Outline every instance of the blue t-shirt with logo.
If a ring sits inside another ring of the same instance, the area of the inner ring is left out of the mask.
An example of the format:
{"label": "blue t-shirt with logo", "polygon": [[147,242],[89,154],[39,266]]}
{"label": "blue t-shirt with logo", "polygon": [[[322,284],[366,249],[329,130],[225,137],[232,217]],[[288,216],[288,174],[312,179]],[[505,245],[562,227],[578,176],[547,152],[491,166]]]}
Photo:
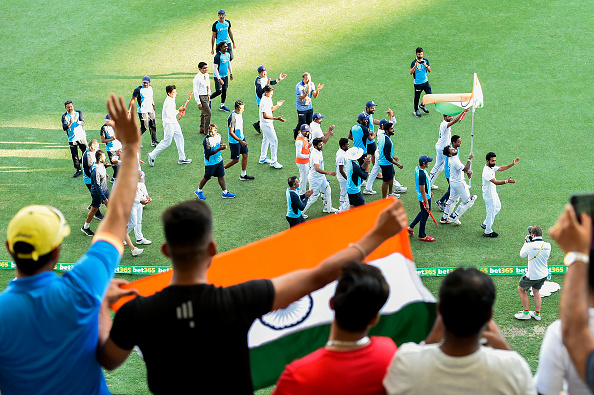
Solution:
{"label": "blue t-shirt with logo", "polygon": [[216,45],[223,41],[229,43],[231,43],[229,32],[231,25],[230,21],[225,19],[222,23],[218,20],[213,24],[212,29],[213,32],[216,32]]}
{"label": "blue t-shirt with logo", "polygon": [[355,147],[358,147],[364,150],[364,152],[367,152],[366,147],[368,141],[369,133],[369,127],[358,124],[351,127],[351,132],[353,139],[353,143]]}
{"label": "blue t-shirt with logo", "polygon": [[220,148],[221,144],[221,135],[217,133],[212,137],[209,135],[205,136],[203,140],[204,154],[204,160],[206,166],[211,166],[217,164],[222,161],[222,155],[220,151],[215,153],[216,150]]}
{"label": "blue t-shirt with logo", "polygon": [[[417,85],[422,84],[428,81],[427,71],[427,67],[423,64],[417,64],[414,73],[413,71],[414,83]],[[415,58],[411,64],[411,68],[415,66],[417,59]],[[424,60],[428,66],[430,66],[429,62],[426,58],[422,58],[422,60]]]}
{"label": "blue t-shirt with logo", "polygon": [[227,77],[228,75],[230,58],[230,54],[227,52],[224,54],[220,52],[218,52],[215,56],[214,60],[214,64],[218,65],[218,72],[221,78]]}
{"label": "blue t-shirt with logo", "polygon": [[393,145],[391,139],[385,134],[380,134],[378,137],[378,148],[379,156],[378,161],[379,165],[383,165],[383,166],[392,164],[391,160],[393,155]]}

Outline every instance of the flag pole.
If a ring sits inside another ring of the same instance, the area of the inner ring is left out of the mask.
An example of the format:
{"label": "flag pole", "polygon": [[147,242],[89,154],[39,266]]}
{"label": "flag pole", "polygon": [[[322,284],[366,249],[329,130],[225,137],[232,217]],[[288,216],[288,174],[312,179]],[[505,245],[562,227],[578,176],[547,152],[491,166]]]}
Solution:
{"label": "flag pole", "polygon": [[[474,119],[475,107],[473,106],[472,110],[472,114],[471,133],[471,153],[473,153],[473,149],[474,129]],[[472,187],[472,178],[470,178],[469,181],[469,187]],[[470,170],[472,170],[472,158],[470,161]]]}

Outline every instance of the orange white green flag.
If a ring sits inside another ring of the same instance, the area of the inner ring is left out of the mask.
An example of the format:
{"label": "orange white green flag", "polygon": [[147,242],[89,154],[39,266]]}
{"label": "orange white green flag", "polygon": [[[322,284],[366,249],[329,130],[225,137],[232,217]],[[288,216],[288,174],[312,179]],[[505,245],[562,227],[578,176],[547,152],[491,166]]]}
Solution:
{"label": "orange white green flag", "polygon": [[454,116],[459,114],[465,110],[472,108],[483,108],[483,94],[481,85],[476,73],[474,73],[473,88],[471,93],[436,94],[430,94],[424,95],[422,101],[423,105],[434,103],[437,111],[445,115],[450,115]]}
{"label": "orange white green flag", "polygon": [[[324,259],[347,247],[349,243],[356,241],[372,228],[380,212],[392,203],[391,199],[384,199],[337,215],[331,215],[299,225],[288,230],[239,248],[215,256],[208,272],[208,282],[220,286],[228,286],[258,278],[273,278],[295,270],[315,267]],[[261,317],[253,323],[248,335],[253,383],[256,390],[274,384],[287,364],[310,353],[324,345],[328,338],[330,325],[333,319],[333,313],[329,306],[329,299],[334,293],[336,281],[283,309],[275,311]],[[435,298],[423,285],[416,272],[407,232],[405,230],[384,243],[368,256],[365,262],[377,266],[382,271],[391,289],[389,298],[382,310],[379,324],[371,330],[371,334],[391,337],[399,345],[405,342],[423,340],[432,327],[435,316]],[[169,285],[172,275],[172,271],[143,278],[130,284],[129,288],[136,288],[141,295],[150,295]],[[306,249],[300,248],[302,241],[312,240],[312,235],[319,235],[322,241],[313,246],[308,241]],[[122,303],[112,306],[116,310]]]}

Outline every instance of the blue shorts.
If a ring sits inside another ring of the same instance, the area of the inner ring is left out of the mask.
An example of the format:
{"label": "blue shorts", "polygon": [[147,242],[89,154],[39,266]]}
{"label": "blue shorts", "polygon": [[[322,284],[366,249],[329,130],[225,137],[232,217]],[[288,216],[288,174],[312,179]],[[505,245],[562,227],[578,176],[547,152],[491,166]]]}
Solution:
{"label": "blue shorts", "polygon": [[231,143],[229,144],[231,155],[231,160],[235,160],[239,159],[241,153],[242,154],[247,154],[248,152],[248,145],[244,146],[239,143]]}
{"label": "blue shorts", "polygon": [[204,179],[208,180],[212,177],[224,177],[225,173],[224,168],[223,161],[221,161],[214,165],[209,165],[205,166],[205,170]]}
{"label": "blue shorts", "polygon": [[366,154],[370,155],[374,155],[377,148],[376,144],[375,142],[371,142],[366,145],[367,151],[366,149]]}
{"label": "blue shorts", "polygon": [[380,165],[380,166],[382,173],[382,179],[384,182],[388,182],[392,180],[394,177],[394,167],[393,163],[388,165]]}
{"label": "blue shorts", "polygon": [[358,206],[365,205],[365,201],[361,192],[355,194],[348,193],[348,196],[350,205],[357,207]]}
{"label": "blue shorts", "polygon": [[[103,201],[101,197],[102,196],[97,193],[93,193],[95,192],[92,190],[91,191],[92,200],[91,207],[98,208],[99,208]],[[109,197],[109,190],[106,195],[107,200]]]}

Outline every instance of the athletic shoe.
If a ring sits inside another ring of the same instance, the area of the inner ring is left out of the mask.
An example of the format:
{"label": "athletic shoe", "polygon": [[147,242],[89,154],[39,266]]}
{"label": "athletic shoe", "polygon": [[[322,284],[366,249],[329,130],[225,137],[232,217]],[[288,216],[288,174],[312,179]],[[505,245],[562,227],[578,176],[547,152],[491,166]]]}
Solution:
{"label": "athletic shoe", "polygon": [[450,216],[447,219],[448,223],[452,223],[456,225],[461,225],[461,223],[459,219],[458,218],[454,218]]}
{"label": "athletic shoe", "polygon": [[135,257],[143,253],[144,251],[144,249],[141,249],[137,247],[135,247],[132,251],[132,256]]}
{"label": "athletic shoe", "polygon": [[428,111],[424,105],[420,105],[419,108],[421,110],[426,114],[429,114],[429,109]]}
{"label": "athletic shoe", "polygon": [[95,219],[100,220],[104,219],[104,215],[98,211],[97,211],[94,216]]}
{"label": "athletic shoe", "polygon": [[140,240],[135,241],[138,243],[136,244],[143,245],[148,245],[152,244],[152,241],[149,240],[145,238],[144,238]]}
{"label": "athletic shoe", "polygon": [[538,315],[535,311],[530,311],[529,315],[533,318],[537,320],[538,321],[542,320],[541,319],[541,315],[540,312]]}
{"label": "athletic shoe", "polygon": [[484,230],[486,229],[486,225],[484,223],[479,226]]}
{"label": "athletic shoe", "polygon": [[368,195],[373,195],[377,194],[377,191],[365,188],[363,191],[363,194]]}
{"label": "athletic shoe", "polygon": [[271,159],[267,158],[263,159],[265,160],[261,160],[260,159],[259,164],[270,164],[272,163]]}
{"label": "athletic shoe", "polygon": [[323,212],[326,213],[335,213],[335,214],[339,212],[339,210],[335,208],[331,207],[332,208],[328,211],[325,209],[323,209]]}
{"label": "athletic shoe", "polygon": [[412,113],[417,117],[420,118],[421,116],[420,112],[418,110]]}
{"label": "athletic shoe", "polygon": [[221,111],[228,112],[232,111],[230,109],[225,106],[221,105],[219,109]]}
{"label": "athletic shoe", "polygon": [[389,193],[388,197],[394,197],[398,199],[400,198],[400,194],[394,193],[390,194]]}
{"label": "athletic shoe", "polygon": [[143,148],[143,146],[144,145],[140,144],[140,148]]}
{"label": "athletic shoe", "polygon": [[150,153],[147,154],[149,165],[152,167],[154,167],[154,163],[155,159],[151,157]]}
{"label": "athletic shoe", "polygon": [[408,234],[411,236],[415,235],[414,234],[414,229],[409,226],[407,229]]}
{"label": "athletic shoe", "polygon": [[437,205],[440,211],[444,212],[445,210],[445,203],[442,201],[438,200],[437,203]]}
{"label": "athletic shoe", "polygon": [[114,178],[113,176],[110,181],[112,183],[114,183],[116,180],[115,176]]}
{"label": "athletic shoe", "polygon": [[90,210],[91,209],[91,205],[90,204],[87,208],[87,210]]}
{"label": "athletic shoe", "polygon": [[257,133],[261,133],[260,124],[259,126],[259,121],[252,124],[252,125],[256,131]]}
{"label": "athletic shoe", "polygon": [[302,214],[302,217],[305,219],[309,218],[308,217],[308,215],[304,214]]}
{"label": "athletic shoe", "polygon": [[203,191],[200,191],[196,190],[195,193],[198,198],[202,200],[206,200],[206,198],[203,193]]}
{"label": "athletic shoe", "polygon": [[394,187],[394,192],[397,193],[405,193],[407,191],[407,187],[401,186],[398,186]]}
{"label": "athletic shoe", "polygon": [[82,170],[78,170],[74,173],[73,178],[76,178],[83,174],[83,171]]}
{"label": "athletic shoe", "polygon": [[441,218],[439,222],[442,224],[447,224],[449,223],[448,220],[449,217],[448,216],[444,214]]}
{"label": "athletic shoe", "polygon": [[127,242],[125,241],[123,241],[123,245],[126,246],[127,246]]}
{"label": "athletic shoe", "polygon": [[283,167],[283,165],[281,164],[277,161],[278,162],[270,163],[270,166],[275,168],[276,169],[282,169]]}
{"label": "athletic shoe", "polygon": [[90,236],[94,236],[94,232],[89,228],[86,228],[85,230],[84,226],[82,229],[81,227],[81,230],[85,235]]}
{"label": "athletic shoe", "polygon": [[159,143],[159,141],[153,141],[151,144],[152,147],[156,147]]}
{"label": "athletic shoe", "polygon": [[365,179],[363,182],[362,180],[361,187],[366,187],[366,184],[367,186]]}
{"label": "athletic shoe", "polygon": [[431,185],[431,189],[434,190],[440,189],[439,188],[439,187],[435,185]]}
{"label": "athletic shoe", "polygon": [[531,314],[528,312],[522,311],[520,311],[514,315],[515,318],[521,320],[528,320],[531,318]]}
{"label": "athletic shoe", "polygon": [[492,233],[484,233],[483,235],[484,237],[495,238],[499,236],[499,234],[495,232],[490,232]]}
{"label": "athletic shoe", "polygon": [[192,159],[188,159],[186,158],[187,159],[178,160],[178,165],[180,165],[192,163]]}
{"label": "athletic shoe", "polygon": [[424,238],[419,238],[419,241],[431,242],[435,241],[435,238],[432,237],[427,235],[428,236],[422,237]]}
{"label": "athletic shoe", "polygon": [[244,181],[250,180],[254,180],[254,177],[252,176],[250,176],[246,174],[245,176],[241,176],[240,175],[239,180]]}
{"label": "athletic shoe", "polygon": [[236,194],[230,193],[232,192],[226,191],[228,192],[223,192],[222,194],[222,198],[228,199],[232,199],[236,197]]}

